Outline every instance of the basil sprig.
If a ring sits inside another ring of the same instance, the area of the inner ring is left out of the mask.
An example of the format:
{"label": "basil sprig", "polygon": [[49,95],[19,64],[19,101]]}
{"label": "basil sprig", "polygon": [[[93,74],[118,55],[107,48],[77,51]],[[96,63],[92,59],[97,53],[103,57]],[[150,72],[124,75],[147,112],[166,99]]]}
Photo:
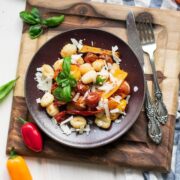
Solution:
{"label": "basil sprig", "polygon": [[32,8],[31,11],[23,11],[19,14],[21,19],[26,23],[30,25],[30,27],[28,31],[29,35],[30,35],[31,39],[34,39],[38,37],[43,33],[44,29],[55,27],[62,23],[64,20],[64,15],[50,17],[45,19],[42,18],[38,9],[36,8]]}
{"label": "basil sprig", "polygon": [[69,57],[65,57],[63,60],[62,70],[63,68],[62,72],[59,73],[56,79],[56,81],[58,85],[58,86],[54,91],[53,93],[56,98],[61,101],[68,102],[70,102],[72,98],[71,91],[72,93],[72,88],[74,88],[75,87],[77,83],[75,79],[70,73],[71,62],[71,58]]}
{"label": "basil sprig", "polygon": [[11,91],[13,89],[18,78],[17,78],[13,80],[12,80],[1,86],[0,87],[0,101],[1,103],[3,99],[4,101],[4,99]]}

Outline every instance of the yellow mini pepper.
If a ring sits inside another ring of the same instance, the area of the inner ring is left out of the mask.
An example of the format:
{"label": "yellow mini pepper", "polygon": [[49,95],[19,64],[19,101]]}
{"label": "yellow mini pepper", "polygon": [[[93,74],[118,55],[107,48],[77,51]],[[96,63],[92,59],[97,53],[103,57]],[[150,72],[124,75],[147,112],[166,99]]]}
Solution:
{"label": "yellow mini pepper", "polygon": [[11,178],[11,180],[32,180],[32,177],[29,170],[27,165],[23,157],[20,156],[15,153],[14,149],[12,149],[10,153],[10,156],[7,162],[7,167],[9,174]]}

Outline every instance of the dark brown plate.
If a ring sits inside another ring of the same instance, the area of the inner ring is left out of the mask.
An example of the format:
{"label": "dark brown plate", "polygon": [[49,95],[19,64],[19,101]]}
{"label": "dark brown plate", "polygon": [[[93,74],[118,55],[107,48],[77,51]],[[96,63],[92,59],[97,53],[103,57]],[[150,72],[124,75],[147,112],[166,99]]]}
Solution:
{"label": "dark brown plate", "polygon": [[[49,136],[53,139],[61,143],[72,147],[81,148],[92,148],[104,145],[109,143],[113,141],[123,135],[135,122],[141,110],[143,104],[144,98],[144,77],[142,69],[137,58],[133,52],[127,44],[119,38],[114,35],[104,31],[96,29],[77,29],[62,33],[53,38],[40,48],[33,58],[29,66],[26,77],[25,88],[25,95],[28,108],[32,116],[40,128]],[[113,123],[110,129],[106,130],[100,129],[95,125],[91,125],[91,130],[89,135],[86,135],[86,133],[80,135],[73,133],[69,136],[62,134],[62,133],[58,126],[52,123],[51,119],[46,113],[45,109],[41,108],[36,102],[36,98],[42,97],[43,93],[36,88],[37,83],[34,78],[36,72],[36,68],[41,66],[44,64],[48,64],[53,65],[54,61],[58,59],[60,49],[66,44],[70,42],[70,38],[74,38],[78,40],[82,38],[84,44],[90,45],[93,40],[94,46],[99,47],[106,49],[111,49],[112,46],[117,45],[121,54],[122,61],[120,66],[124,70],[128,72],[128,76],[127,80],[130,84],[132,90],[131,95],[128,106],[127,114],[123,120],[119,124]],[[136,86],[140,89],[136,92],[132,91],[134,86]]]}

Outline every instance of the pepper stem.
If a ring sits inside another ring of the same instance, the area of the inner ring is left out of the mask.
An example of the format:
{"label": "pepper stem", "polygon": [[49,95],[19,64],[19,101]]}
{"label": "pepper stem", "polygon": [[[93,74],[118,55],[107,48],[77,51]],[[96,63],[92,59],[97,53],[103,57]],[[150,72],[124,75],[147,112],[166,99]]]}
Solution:
{"label": "pepper stem", "polygon": [[27,122],[27,121],[20,117],[18,119],[22,124],[26,124]]}
{"label": "pepper stem", "polygon": [[17,155],[15,150],[13,146],[10,152],[10,157],[8,158],[12,159],[16,157]]}

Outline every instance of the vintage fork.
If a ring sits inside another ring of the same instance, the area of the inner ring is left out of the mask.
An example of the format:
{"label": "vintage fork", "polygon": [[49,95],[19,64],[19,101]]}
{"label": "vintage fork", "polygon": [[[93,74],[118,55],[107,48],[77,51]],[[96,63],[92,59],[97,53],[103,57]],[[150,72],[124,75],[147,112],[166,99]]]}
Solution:
{"label": "vintage fork", "polygon": [[144,12],[140,14],[139,14],[137,18],[136,17],[137,23],[137,28],[139,32],[142,48],[145,53],[148,54],[152,70],[153,74],[154,89],[155,101],[156,114],[157,118],[160,123],[165,124],[167,121],[168,117],[168,113],[165,105],[163,101],[162,93],[159,86],[157,78],[156,70],[154,60],[154,53],[156,49],[156,46],[154,34],[152,25],[153,19],[151,14]]}

